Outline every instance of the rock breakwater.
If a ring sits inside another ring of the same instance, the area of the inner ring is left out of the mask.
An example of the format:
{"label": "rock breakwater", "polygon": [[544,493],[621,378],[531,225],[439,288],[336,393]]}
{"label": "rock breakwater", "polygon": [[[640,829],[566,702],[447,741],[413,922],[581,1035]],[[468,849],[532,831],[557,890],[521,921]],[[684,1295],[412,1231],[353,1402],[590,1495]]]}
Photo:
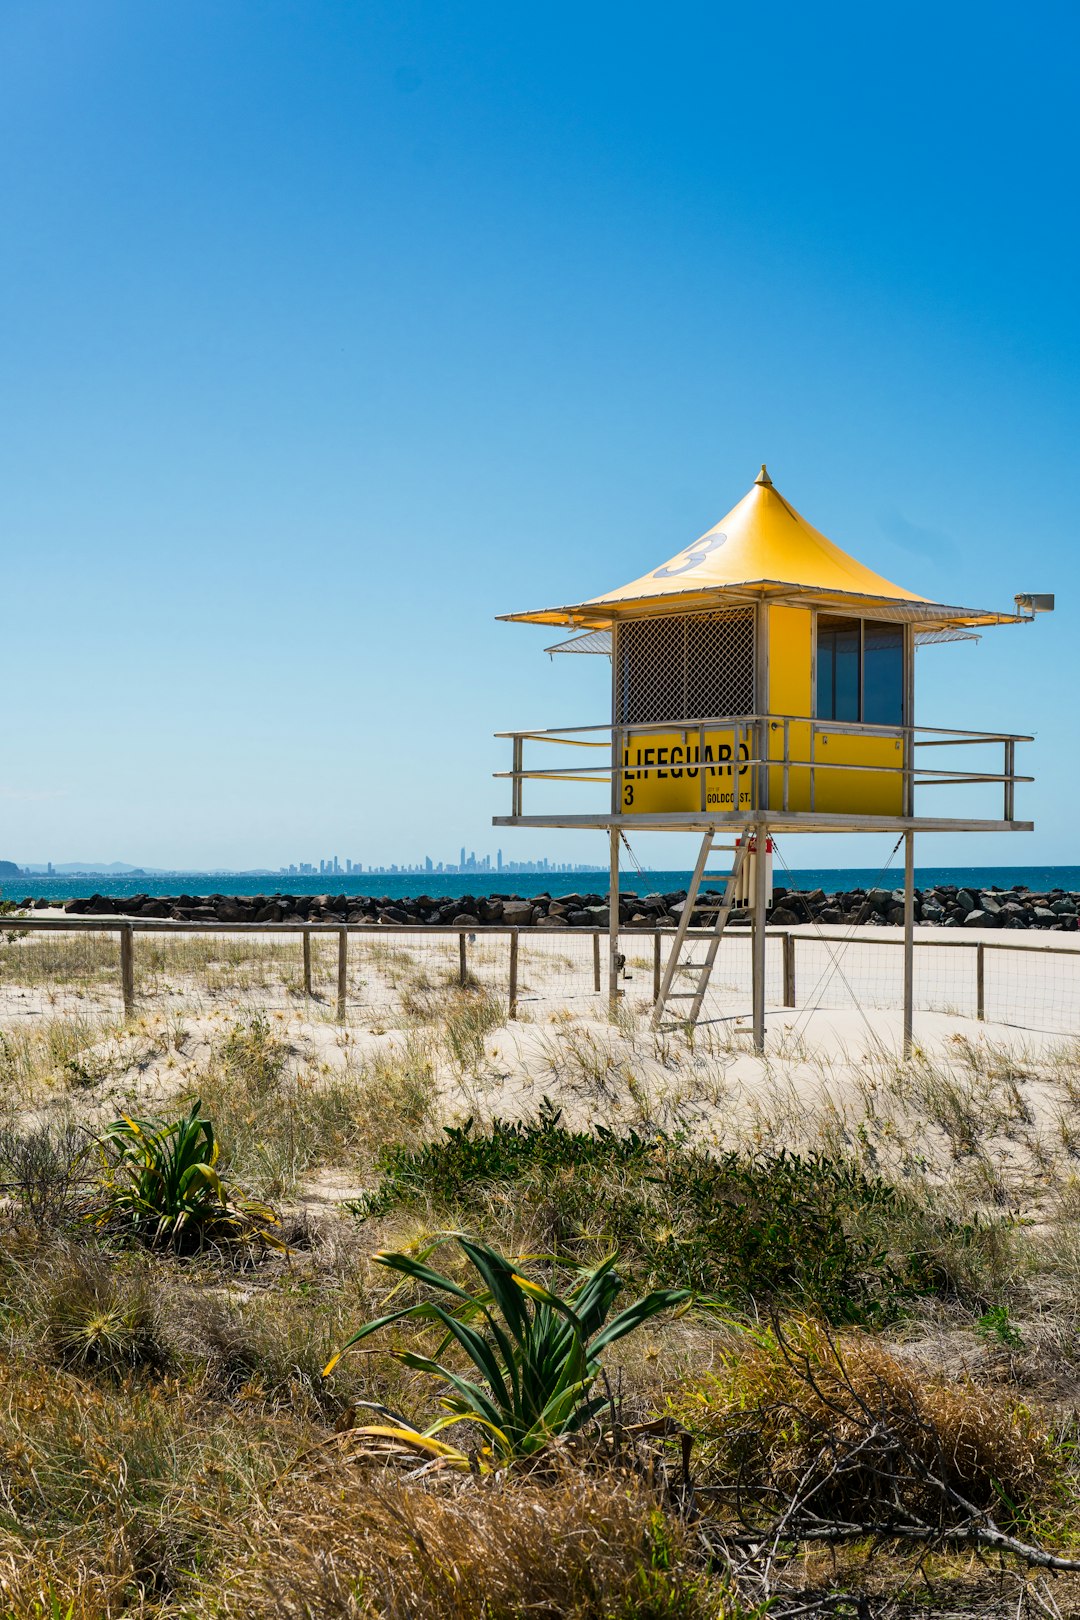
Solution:
{"label": "rock breakwater", "polygon": [[[63,909],[72,915],[240,923],[353,923],[468,927],[607,928],[609,919],[606,894],[572,892],[525,897],[508,893],[439,897],[424,895],[406,899],[372,896],[270,894],[245,896],[223,894],[113,897],[99,894],[67,901]],[[1056,889],[1037,893],[1024,888],[976,890],[944,885],[916,892],[915,917],[919,924],[953,928],[998,928],[1076,931],[1080,894]],[[776,887],[768,919],[772,925],[793,927],[810,923],[901,926],[903,918],[903,891],[884,888],[802,892]],[[619,903],[619,926],[647,928],[675,926],[686,904],[686,890],[663,893],[622,892]],[[708,926],[720,901],[718,892],[699,893],[693,923]],[[28,898],[22,907],[41,909],[50,902]]]}

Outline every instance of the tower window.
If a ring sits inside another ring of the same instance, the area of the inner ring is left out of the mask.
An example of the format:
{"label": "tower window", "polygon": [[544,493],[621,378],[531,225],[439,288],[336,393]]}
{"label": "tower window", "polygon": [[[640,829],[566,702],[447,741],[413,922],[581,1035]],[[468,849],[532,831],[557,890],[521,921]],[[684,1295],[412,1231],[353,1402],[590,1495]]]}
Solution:
{"label": "tower window", "polygon": [[882,725],[903,725],[903,629],[898,624],[819,614],[817,623],[816,714],[818,718]]}

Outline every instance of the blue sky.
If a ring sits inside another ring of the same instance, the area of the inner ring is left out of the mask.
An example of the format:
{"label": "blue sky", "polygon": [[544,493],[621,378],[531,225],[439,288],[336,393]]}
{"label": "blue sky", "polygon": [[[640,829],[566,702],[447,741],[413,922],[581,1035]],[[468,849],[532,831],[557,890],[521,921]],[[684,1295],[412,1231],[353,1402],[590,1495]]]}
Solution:
{"label": "blue sky", "polygon": [[[542,657],[550,633],[493,622],[496,613],[580,598],[635,577],[700,534],[742,496],[764,458],[780,490],[826,533],[891,578],[938,599],[1007,607],[1017,590],[1056,590],[1059,612],[1034,626],[923,653],[917,715],[923,723],[1037,731],[1021,811],[1039,822],[1033,837],[924,839],[919,861],[1077,861],[1075,753],[1078,375],[1075,63],[1080,22],[1068,5],[583,6],[256,0],[0,0],[0,403],[0,487],[6,688],[0,780],[0,857],[252,866],[336,854],[369,861],[452,856],[460,844],[584,860],[601,852],[602,834],[493,833],[506,794],[495,730],[604,719],[606,663]],[[792,864],[876,863],[880,839],[789,843]],[[638,850],[653,865],[682,864],[687,844],[654,834]]]}

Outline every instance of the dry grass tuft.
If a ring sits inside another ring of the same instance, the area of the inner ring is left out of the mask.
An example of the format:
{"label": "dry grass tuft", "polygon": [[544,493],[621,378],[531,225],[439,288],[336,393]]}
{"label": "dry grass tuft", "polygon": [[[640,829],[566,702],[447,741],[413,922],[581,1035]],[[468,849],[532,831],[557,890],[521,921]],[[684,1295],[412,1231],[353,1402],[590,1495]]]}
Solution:
{"label": "dry grass tuft", "polygon": [[50,1590],[60,1604],[56,1613],[90,1617],[154,1613],[187,1589],[213,1526],[232,1523],[252,1512],[257,1499],[309,1439],[310,1432],[280,1419],[272,1422],[214,1407],[177,1385],[89,1383],[66,1370],[0,1362],[0,1611],[29,1619],[44,1599],[44,1616],[52,1618]]}
{"label": "dry grass tuft", "polygon": [[569,1469],[554,1482],[540,1484],[509,1478],[489,1485],[471,1484],[452,1495],[339,1472],[322,1479],[317,1493],[293,1480],[288,1507],[253,1532],[220,1612],[237,1620],[384,1620],[551,1620],[703,1620],[734,1615],[724,1587],[687,1567],[687,1535],[662,1513],[656,1496],[634,1477],[615,1474],[592,1477]]}
{"label": "dry grass tuft", "polygon": [[169,1369],[174,1355],[164,1324],[159,1293],[147,1267],[121,1269],[94,1250],[73,1249],[53,1262],[43,1314],[43,1336],[47,1350],[59,1364],[80,1373],[103,1372],[117,1377],[134,1370],[159,1373]]}
{"label": "dry grass tuft", "polygon": [[940,1506],[940,1494],[927,1483],[930,1474],[980,1509],[993,1508],[1000,1518],[1012,1519],[1051,1497],[1061,1475],[1061,1459],[1046,1428],[1024,1407],[974,1383],[931,1376],[915,1364],[904,1361],[865,1332],[833,1338],[821,1324],[805,1318],[784,1328],[739,1334],[713,1374],[686,1386],[671,1403],[671,1412],[699,1438],[698,1467],[709,1482],[768,1504],[813,1490],[815,1511],[859,1520],[875,1511],[933,1512]]}

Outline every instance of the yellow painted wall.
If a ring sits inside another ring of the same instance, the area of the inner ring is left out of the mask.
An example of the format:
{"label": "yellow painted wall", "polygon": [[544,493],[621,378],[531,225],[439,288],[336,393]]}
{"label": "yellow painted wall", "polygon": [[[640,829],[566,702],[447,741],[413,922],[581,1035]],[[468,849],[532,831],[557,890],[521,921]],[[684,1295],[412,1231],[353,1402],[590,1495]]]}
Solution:
{"label": "yellow painted wall", "polygon": [[889,767],[879,772],[867,770],[855,771],[815,769],[815,809],[822,811],[853,814],[900,815],[903,807],[902,744],[898,738],[853,736],[842,732],[832,733],[818,731],[815,761]]}
{"label": "yellow painted wall", "polygon": [[[655,814],[699,811],[701,807],[701,775],[704,770],[707,812],[718,813],[752,809],[751,772],[748,766],[739,771],[733,768],[734,729],[706,731],[703,751],[699,734],[694,730],[628,734],[624,746],[621,805],[625,814]],[[746,741],[740,742],[739,757],[746,759],[751,751]]]}
{"label": "yellow painted wall", "polygon": [[[663,733],[629,733],[624,747],[621,808],[628,816],[700,811],[702,767],[705,772],[706,810],[719,813],[755,808],[751,769],[732,773],[733,729],[708,731],[705,738],[704,768],[700,760],[700,739],[697,731],[673,728]],[[770,606],[768,611],[768,689],[765,707],[767,714],[798,717],[788,725],[788,810],[810,812],[810,718],[813,713],[813,610],[786,606]],[[818,730],[814,747],[815,811],[844,814],[897,815],[903,812],[902,745],[899,739]],[[783,810],[783,769],[770,763],[768,789],[770,810]],[[771,722],[768,737],[769,761],[784,759],[784,725]],[[883,769],[854,771],[827,769],[829,764],[871,766]],[[743,741],[739,755],[746,759],[753,749]]]}
{"label": "yellow painted wall", "polygon": [[[768,609],[768,714],[812,716],[813,668],[813,618],[811,610],[784,606],[773,606]],[[792,811],[809,808],[810,769],[789,768],[788,806]],[[788,728],[788,756],[790,760],[808,760],[810,756],[810,724],[791,723]],[[769,768],[769,807],[783,809],[783,770]],[[784,756],[784,729],[780,725],[770,727],[768,758],[782,760]]]}

